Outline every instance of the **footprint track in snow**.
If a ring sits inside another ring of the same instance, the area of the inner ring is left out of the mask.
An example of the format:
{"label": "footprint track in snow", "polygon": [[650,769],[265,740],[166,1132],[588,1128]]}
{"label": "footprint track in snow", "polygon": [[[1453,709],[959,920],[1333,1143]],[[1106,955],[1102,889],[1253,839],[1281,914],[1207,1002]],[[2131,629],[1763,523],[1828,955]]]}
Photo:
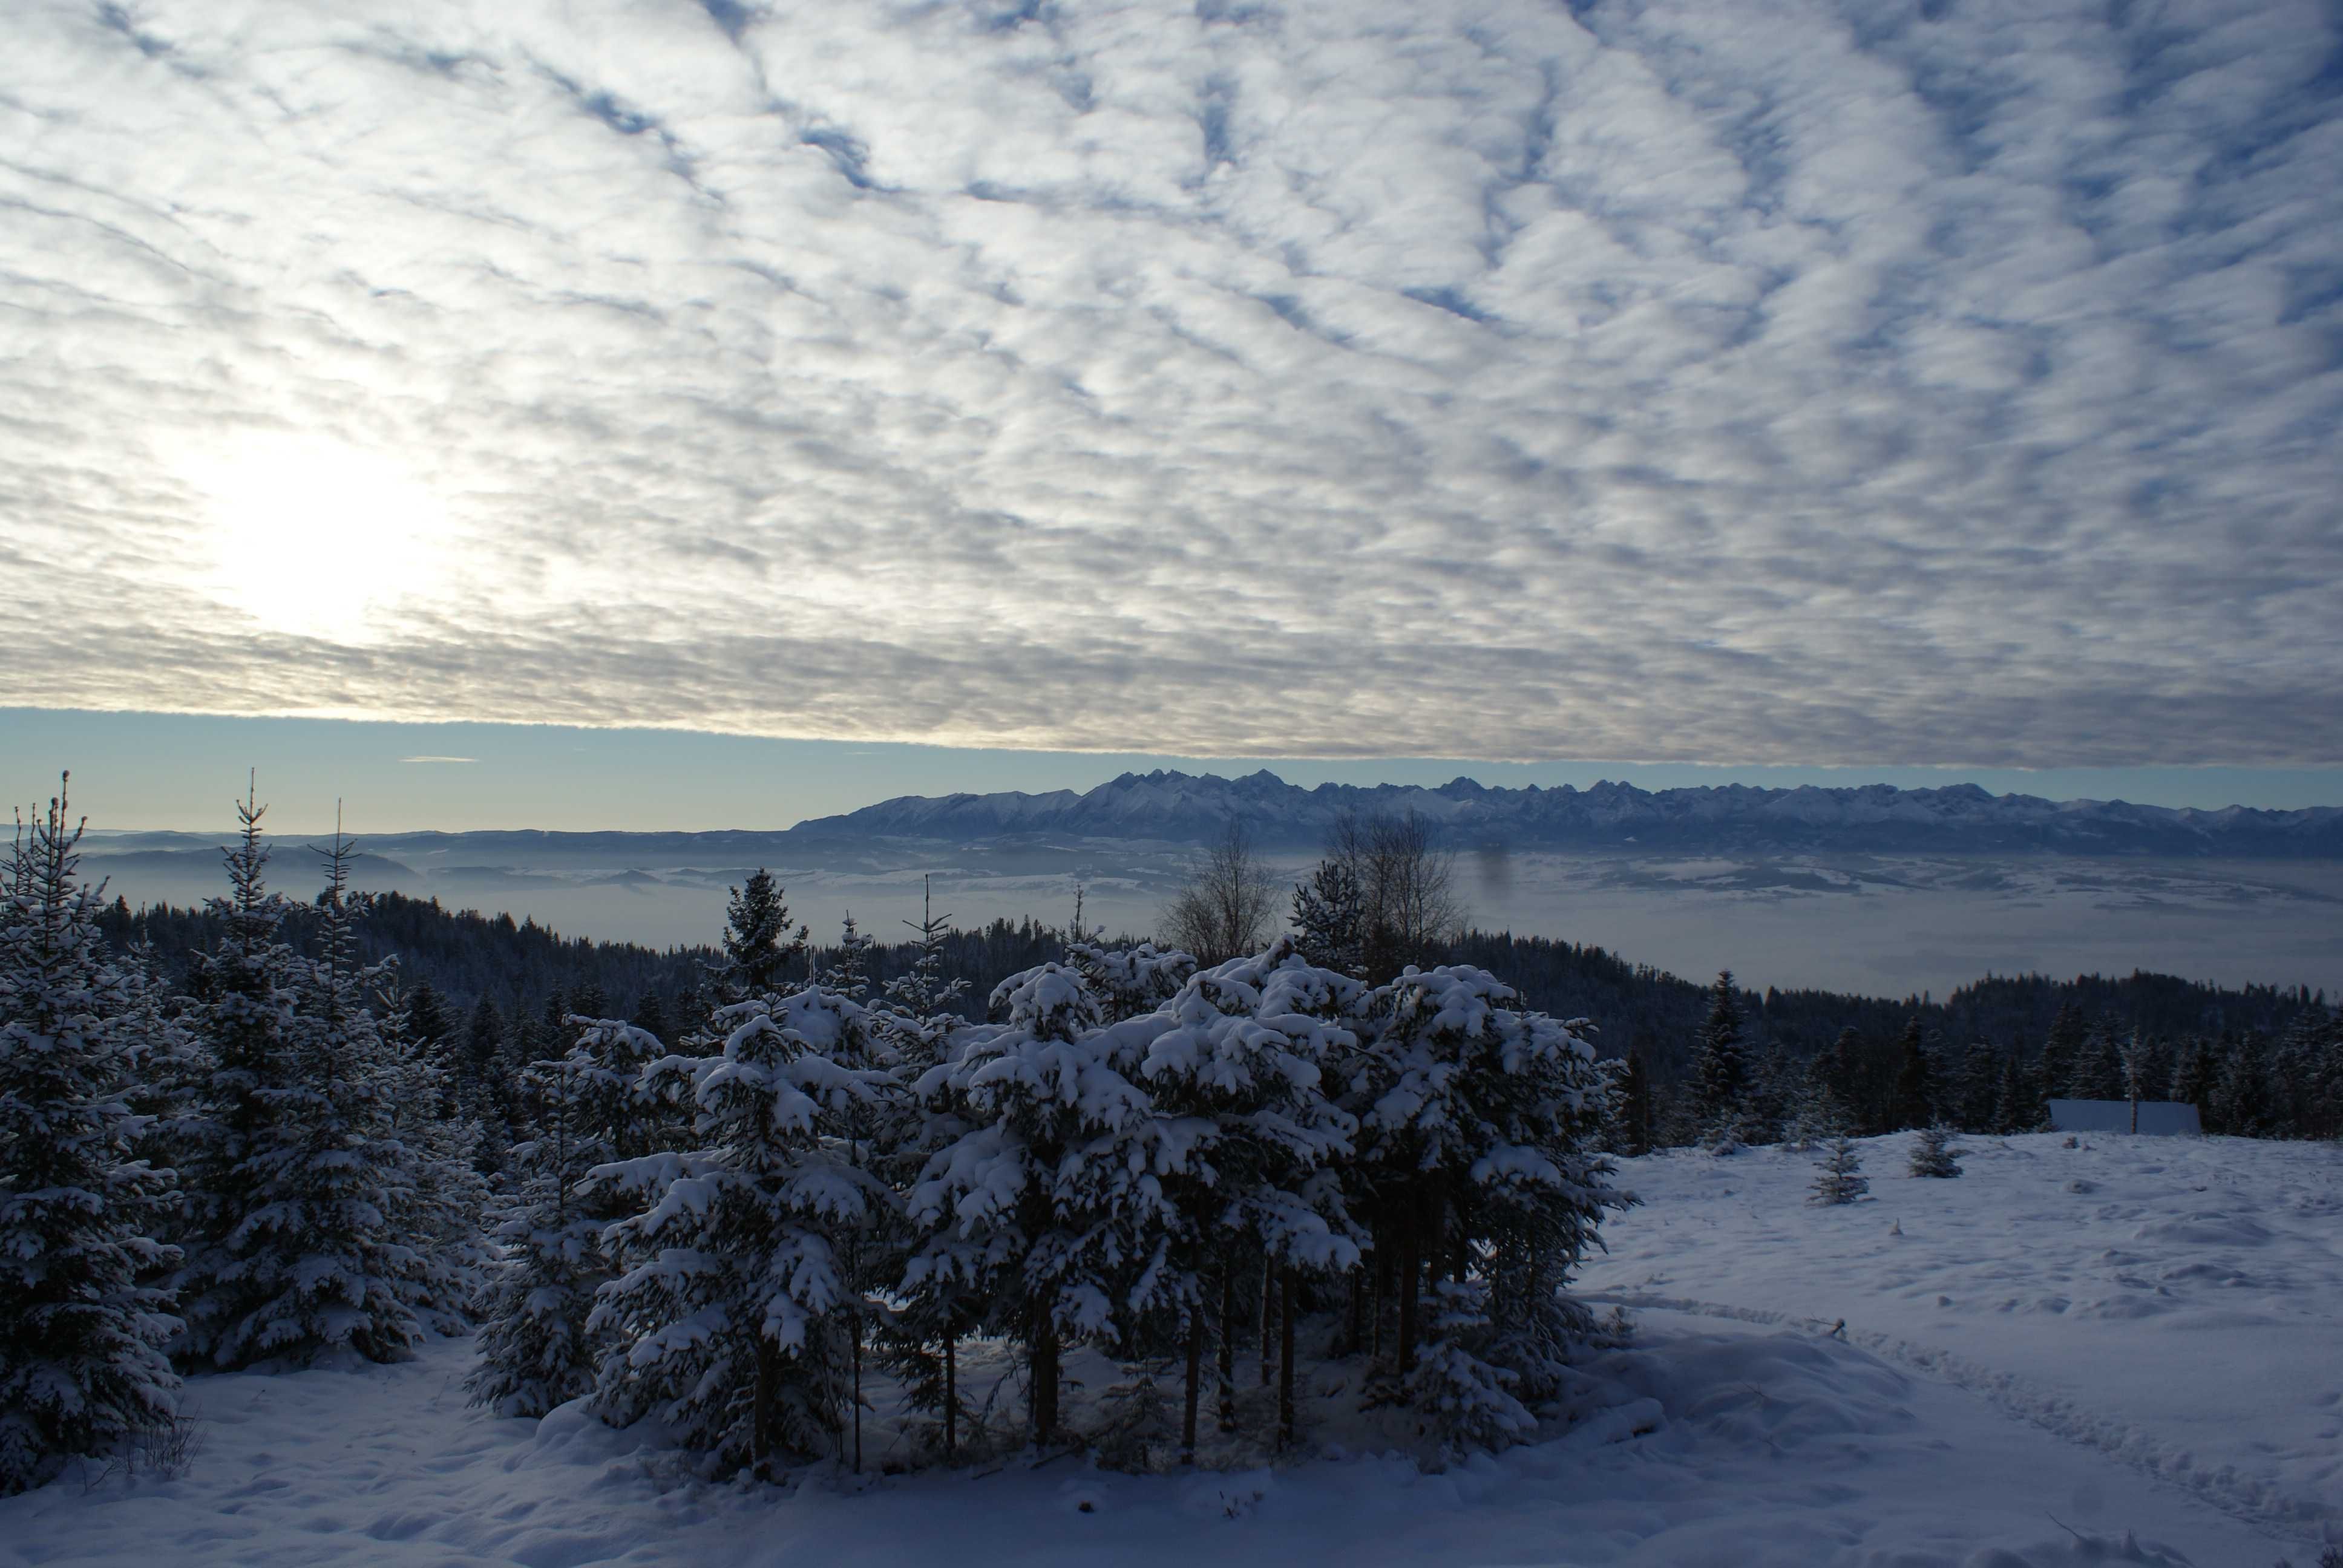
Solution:
{"label": "footprint track in snow", "polygon": [[2343,1512],[2328,1504],[2287,1495],[2263,1482],[2236,1473],[2234,1467],[2199,1468],[2187,1452],[2159,1442],[2135,1423],[2097,1414],[2016,1374],[1985,1366],[1956,1353],[1845,1323],[1841,1333],[1830,1332],[1840,1321],[1645,1292],[1615,1290],[1584,1293],[1579,1299],[1595,1304],[1660,1311],[1776,1327],[1816,1329],[1945,1383],[1980,1396],[1998,1410],[2073,1443],[2106,1453],[2157,1483],[2180,1488],[2241,1522],[2316,1544],[2325,1537],[2321,1527],[2343,1518]]}

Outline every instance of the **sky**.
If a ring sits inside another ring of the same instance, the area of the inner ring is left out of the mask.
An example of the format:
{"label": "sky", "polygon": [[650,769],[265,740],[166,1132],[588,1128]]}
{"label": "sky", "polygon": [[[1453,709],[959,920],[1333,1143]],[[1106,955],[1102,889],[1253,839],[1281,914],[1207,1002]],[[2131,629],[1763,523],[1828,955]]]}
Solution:
{"label": "sky", "polygon": [[903,795],[1090,789],[1126,772],[1167,768],[1231,776],[1264,768],[1292,784],[1442,784],[1463,775],[1491,787],[1586,787],[1608,778],[1654,789],[1737,782],[1775,788],[1890,783],[1917,789],[1974,781],[1996,792],[2209,808],[2236,804],[2274,809],[2343,805],[2343,769],[2160,767],[2049,769],[1716,766],[1619,760],[1510,764],[1467,759],[1207,759],[1159,754],[1049,752],[738,737],[693,732],[532,725],[425,724],[0,709],[0,809],[45,803],[69,769],[72,809],[96,831],[166,829],[218,833],[234,829],[232,805],[251,780],[276,831],[318,834],[331,829],[337,808],[352,832],[532,828],[550,830],[779,829]]}
{"label": "sky", "polygon": [[[15,1],[0,60],[0,699],[38,709],[605,729],[629,819],[719,821],[765,805],[757,776],[663,789],[621,756],[645,729],[820,745],[807,752],[684,748],[713,768],[795,758],[814,776],[771,822],[955,776],[1042,789],[1132,757],[1584,768],[1609,759],[1741,769],[1945,769],[2291,789],[2343,765],[2343,12],[2313,0],[1581,0],[773,5]],[[414,826],[508,767],[505,799],[606,816],[544,739],[529,763],[405,763],[334,788],[398,790],[381,814]]]}

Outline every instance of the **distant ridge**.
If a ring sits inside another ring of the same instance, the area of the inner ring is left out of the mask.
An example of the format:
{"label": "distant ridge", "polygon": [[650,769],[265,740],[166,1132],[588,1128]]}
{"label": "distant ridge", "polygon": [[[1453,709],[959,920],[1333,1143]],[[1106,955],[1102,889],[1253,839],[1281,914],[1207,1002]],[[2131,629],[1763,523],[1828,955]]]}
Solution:
{"label": "distant ridge", "polygon": [[[1232,817],[1246,824],[1264,849],[1314,850],[1342,812],[1421,812],[1457,848],[1739,853],[1795,851],[2070,854],[2303,859],[2343,859],[2343,808],[2266,810],[2233,806],[2214,810],[1994,794],[1970,783],[1937,789],[1709,786],[1648,791],[1620,781],[1589,787],[1492,789],[1463,777],[1440,786],[1292,786],[1265,769],[1237,779],[1161,770],[1125,774],[1091,789],[900,797],[782,830],[566,832],[520,829],[354,835],[364,852],[455,873],[470,862],[524,861],[532,867],[746,866],[865,845],[1067,844],[1087,839],[1173,847],[1205,842]],[[90,850],[119,867],[138,856],[160,864],[199,855],[208,869],[223,835],[131,831],[91,834]],[[321,836],[287,834],[278,843],[321,841]]]}
{"label": "distant ridge", "polygon": [[1703,850],[1824,849],[1958,852],[2057,851],[2070,854],[2343,858],[2343,808],[2263,810],[2234,806],[2214,810],[1991,794],[1973,784],[1909,790],[1884,784],[1848,788],[1765,789],[1735,784],[1651,791],[1608,780],[1586,789],[1490,789],[1463,777],[1440,786],[1292,786],[1265,769],[1237,779],[1161,770],[1124,774],[1091,790],[898,798],[849,813],[804,822],[791,839],[909,839],[964,843],[1007,839],[1069,836],[1194,843],[1209,838],[1231,817],[1247,824],[1265,848],[1314,848],[1341,812],[1418,812],[1443,827],[1451,843],[1519,848]]}

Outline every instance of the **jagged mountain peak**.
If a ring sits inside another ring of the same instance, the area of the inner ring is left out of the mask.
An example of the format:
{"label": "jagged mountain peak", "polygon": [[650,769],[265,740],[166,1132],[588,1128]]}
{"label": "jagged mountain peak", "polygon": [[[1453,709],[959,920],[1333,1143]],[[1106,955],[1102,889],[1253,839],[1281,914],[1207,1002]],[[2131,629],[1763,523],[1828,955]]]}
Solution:
{"label": "jagged mountain peak", "polygon": [[2343,855],[2343,809],[2272,811],[2237,807],[2210,811],[1994,794],[1971,782],[1912,790],[1892,785],[1767,787],[1740,783],[1647,791],[1625,780],[1601,779],[1588,788],[1493,788],[1463,775],[1443,785],[1292,785],[1265,768],[1238,778],[1161,769],[1143,774],[1126,772],[1089,790],[904,798],[801,825],[795,832],[816,838],[929,839],[957,842],[1030,836],[1203,842],[1235,817],[1267,848],[1314,848],[1342,812],[1419,812],[1456,845],[1593,849],[1631,843],[1641,849],[2009,851],[2332,858]]}

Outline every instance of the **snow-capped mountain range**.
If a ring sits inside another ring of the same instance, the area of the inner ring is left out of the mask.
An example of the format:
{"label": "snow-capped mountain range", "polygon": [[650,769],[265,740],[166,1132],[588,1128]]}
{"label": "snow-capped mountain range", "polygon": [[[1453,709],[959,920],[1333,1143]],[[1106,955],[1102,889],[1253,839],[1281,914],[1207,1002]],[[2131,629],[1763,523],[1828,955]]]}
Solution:
{"label": "snow-capped mountain range", "polygon": [[1179,843],[1206,840],[1233,816],[1266,848],[1315,847],[1342,812],[1421,812],[1457,845],[1554,849],[1660,848],[1690,851],[1805,849],[1875,851],[1999,852],[2033,849],[2084,854],[2343,858],[2343,808],[2265,810],[2234,806],[2214,810],[1991,794],[1973,784],[1911,790],[1883,784],[1852,788],[1713,786],[1648,791],[1620,781],[1589,787],[1492,789],[1463,777],[1441,786],[1292,786],[1265,769],[1237,779],[1167,770],[1123,775],[1090,790],[903,797],[797,826],[791,839],[917,839],[962,844],[1011,838],[1101,838]]}

